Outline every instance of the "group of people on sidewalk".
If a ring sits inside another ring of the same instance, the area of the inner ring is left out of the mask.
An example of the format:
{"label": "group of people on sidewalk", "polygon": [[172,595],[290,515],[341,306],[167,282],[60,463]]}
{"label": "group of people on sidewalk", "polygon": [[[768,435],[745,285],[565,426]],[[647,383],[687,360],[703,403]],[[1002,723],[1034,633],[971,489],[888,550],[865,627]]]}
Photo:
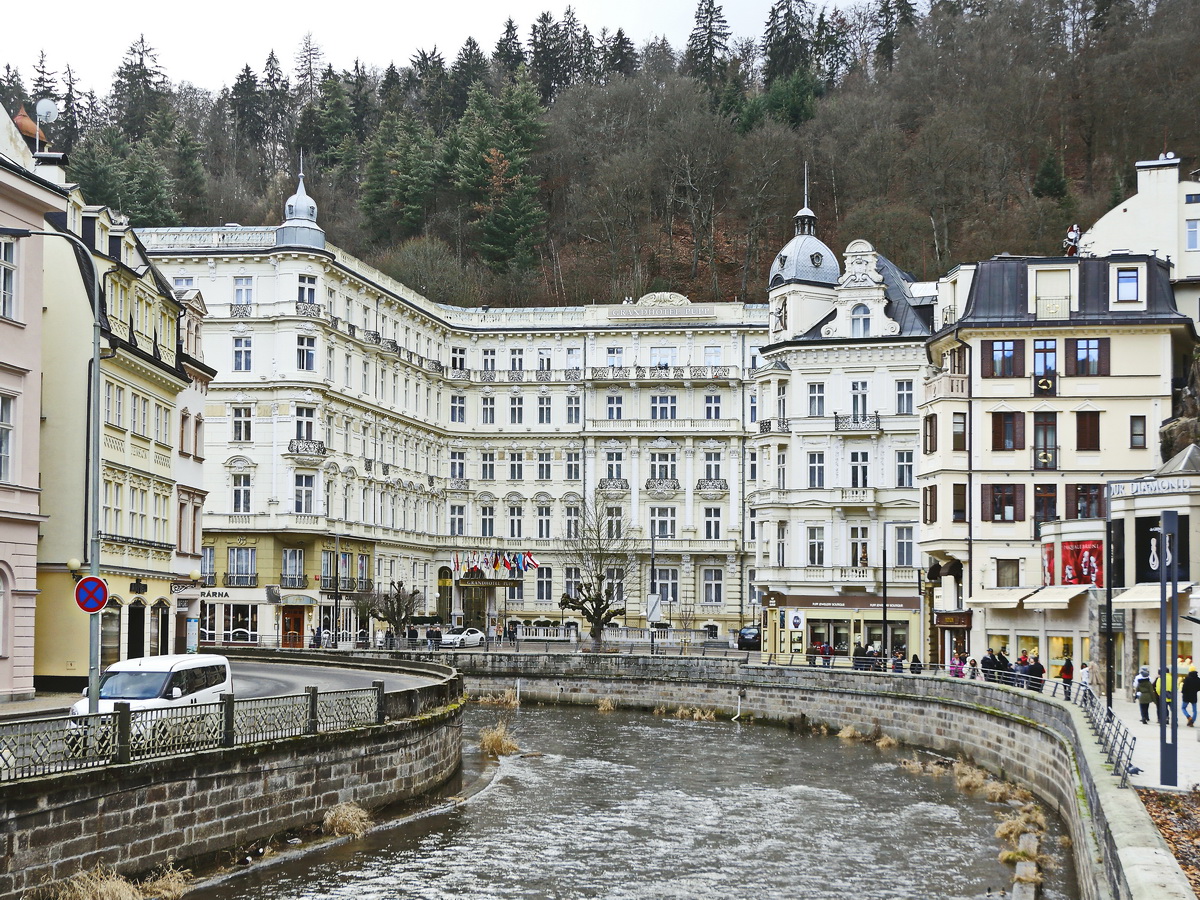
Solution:
{"label": "group of people on sidewalk", "polygon": [[[1152,680],[1149,666],[1142,665],[1135,680],[1134,697],[1140,708],[1142,724],[1149,724],[1149,710],[1152,705],[1156,713],[1156,721],[1169,724],[1175,685],[1176,673],[1160,669],[1158,677]],[[1200,677],[1194,664],[1189,664],[1187,675],[1179,685],[1182,713],[1187,720],[1186,727],[1194,727],[1197,717],[1197,696],[1200,691]]]}

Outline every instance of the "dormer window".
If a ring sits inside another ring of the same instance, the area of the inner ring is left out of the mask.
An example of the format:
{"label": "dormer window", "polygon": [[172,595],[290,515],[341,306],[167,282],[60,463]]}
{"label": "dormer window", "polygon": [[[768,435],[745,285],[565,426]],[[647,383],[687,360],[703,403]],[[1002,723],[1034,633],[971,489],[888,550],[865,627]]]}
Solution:
{"label": "dormer window", "polygon": [[859,304],[854,306],[851,312],[851,331],[852,337],[859,338],[870,337],[870,310],[868,306],[864,304]]}

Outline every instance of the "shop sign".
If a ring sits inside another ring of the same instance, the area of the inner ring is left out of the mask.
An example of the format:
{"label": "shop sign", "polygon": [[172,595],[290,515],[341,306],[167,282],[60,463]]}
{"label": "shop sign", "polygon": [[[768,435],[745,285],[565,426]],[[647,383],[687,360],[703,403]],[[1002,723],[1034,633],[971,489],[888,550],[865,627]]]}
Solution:
{"label": "shop sign", "polygon": [[[1112,631],[1119,632],[1124,630],[1126,626],[1125,617],[1127,612],[1123,609],[1113,611],[1113,620]],[[1099,611],[1099,629],[1102,634],[1108,632],[1107,621],[1107,610],[1102,607]]]}
{"label": "shop sign", "polygon": [[1128,483],[1116,483],[1108,485],[1111,498],[1154,494],[1183,493],[1191,492],[1195,485],[1191,480],[1182,478],[1156,478],[1151,480]]}
{"label": "shop sign", "polygon": [[972,611],[943,612],[935,612],[935,626],[945,628],[967,628],[971,627],[972,621]]}

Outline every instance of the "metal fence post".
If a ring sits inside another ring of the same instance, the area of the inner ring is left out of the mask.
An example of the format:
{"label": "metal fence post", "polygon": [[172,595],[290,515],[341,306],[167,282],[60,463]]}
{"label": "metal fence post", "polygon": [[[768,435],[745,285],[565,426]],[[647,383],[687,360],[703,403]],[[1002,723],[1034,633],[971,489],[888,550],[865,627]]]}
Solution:
{"label": "metal fence post", "polygon": [[308,695],[309,702],[308,723],[307,721],[306,733],[315,734],[319,732],[319,709],[318,700],[319,690],[317,686],[306,686],[305,691]]}
{"label": "metal fence post", "polygon": [[220,697],[223,721],[221,743],[221,747],[232,747],[236,745],[235,722],[235,696],[231,693],[222,693]]}
{"label": "metal fence post", "polygon": [[116,763],[125,765],[131,761],[131,717],[130,704],[126,702],[115,702],[114,709],[116,732]]}
{"label": "metal fence post", "polygon": [[382,680],[375,680],[372,684],[376,692],[377,701],[376,718],[376,724],[382,725],[386,720],[385,698],[384,683]]}

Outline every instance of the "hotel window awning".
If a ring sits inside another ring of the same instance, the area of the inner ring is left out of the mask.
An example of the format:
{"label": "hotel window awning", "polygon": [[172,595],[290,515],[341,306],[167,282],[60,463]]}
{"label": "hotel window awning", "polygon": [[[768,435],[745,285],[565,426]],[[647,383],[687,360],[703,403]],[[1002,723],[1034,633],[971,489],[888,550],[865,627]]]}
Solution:
{"label": "hotel window awning", "polygon": [[1023,606],[1028,609],[1064,610],[1068,608],[1070,601],[1076,597],[1087,592],[1093,586],[1085,584],[1078,585],[1065,585],[1044,587],[1026,598]]}
{"label": "hotel window awning", "polygon": [[969,605],[979,605],[989,608],[1015,608],[1019,602],[1035,592],[1038,588],[1032,587],[1023,587],[1021,588],[1010,588],[986,589],[973,595],[969,601]]}
{"label": "hotel window awning", "polygon": [[[1149,583],[1138,583],[1113,599],[1114,608],[1137,609],[1160,609],[1160,583],[1156,582]],[[1191,591],[1193,584],[1189,582],[1180,582],[1178,587],[1180,595],[1180,607],[1186,607],[1186,599],[1183,595]],[[1172,586],[1168,584],[1168,595]]]}

